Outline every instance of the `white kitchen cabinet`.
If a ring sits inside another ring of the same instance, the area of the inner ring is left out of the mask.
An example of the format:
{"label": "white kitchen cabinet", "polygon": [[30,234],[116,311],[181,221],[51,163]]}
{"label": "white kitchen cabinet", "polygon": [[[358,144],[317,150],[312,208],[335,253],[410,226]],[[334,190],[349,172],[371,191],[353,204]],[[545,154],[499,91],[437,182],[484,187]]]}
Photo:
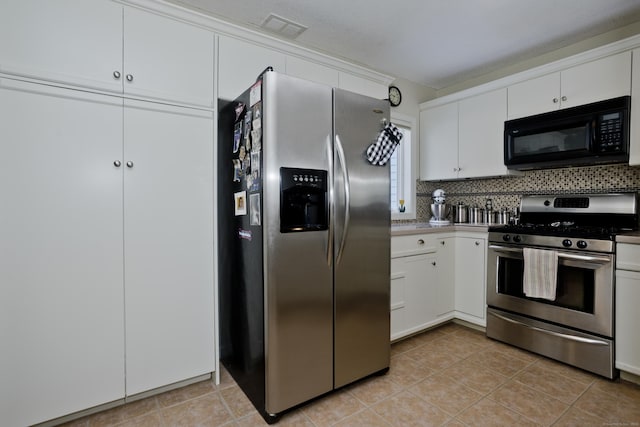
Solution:
{"label": "white kitchen cabinet", "polygon": [[214,371],[213,264],[213,123],[211,112],[126,100],[125,104],[124,125],[124,160],[133,164],[124,168],[124,239],[126,330],[126,395],[131,395]]}
{"label": "white kitchen cabinet", "polygon": [[227,36],[219,36],[218,47],[218,97],[227,100],[232,100],[239,96],[254,83],[259,76],[267,67],[272,67],[276,72],[285,73],[286,65],[286,55],[281,52]]}
{"label": "white kitchen cabinet", "polygon": [[420,111],[420,180],[431,180],[454,179],[458,177],[458,101]]}
{"label": "white kitchen cabinet", "polygon": [[0,340],[2,347],[0,370],[0,424],[9,426],[30,425],[123,398],[125,394],[124,357],[123,233],[122,198],[123,169],[115,166],[114,161],[122,161],[122,99],[0,78],[0,157],[4,161],[0,171],[0,193],[2,197],[0,213]]}
{"label": "white kitchen cabinet", "polygon": [[388,99],[388,86],[373,80],[350,73],[341,71],[339,73],[339,83],[338,87],[345,90],[371,97],[377,99]]}
{"label": "white kitchen cabinet", "polygon": [[333,87],[339,87],[340,81],[340,74],[338,70],[331,68],[327,66],[289,55],[286,56],[286,74],[292,76],[327,85]]}
{"label": "white kitchen cabinet", "polygon": [[437,266],[436,273],[437,281],[435,297],[436,305],[436,313],[438,317],[452,317],[454,312],[455,302],[455,237],[452,235],[448,235],[437,238],[437,251],[436,260]]}
{"label": "white kitchen cabinet", "polygon": [[640,48],[639,48],[632,51],[632,58],[633,62],[632,71],[632,89],[631,98],[630,121],[630,151],[629,166],[640,166]]}
{"label": "white kitchen cabinet", "polygon": [[615,342],[616,368],[635,375],[640,375],[640,336],[637,331],[640,323],[640,312],[637,307],[640,300],[640,245],[617,243],[616,276],[616,318],[615,323],[616,337]]}
{"label": "white kitchen cabinet", "polygon": [[0,412],[6,425],[31,425],[107,403],[214,371],[213,264],[213,125],[212,112],[138,101],[0,78],[0,114],[4,120],[0,132],[0,154],[7,165],[0,169],[0,186],[3,202],[0,212],[0,315],[3,362],[0,372]]}
{"label": "white kitchen cabinet", "polygon": [[209,31],[164,17],[106,0],[62,0],[54,2],[44,2],[36,0],[9,0],[0,5],[0,72],[70,86],[147,98],[165,102],[194,105],[210,108],[214,107],[213,92],[214,36]]}
{"label": "white kitchen cabinet", "polygon": [[571,67],[561,71],[552,73],[511,85],[508,89],[508,118],[513,119],[547,112],[563,108],[567,108],[631,94],[631,52],[627,51]]}
{"label": "white kitchen cabinet", "polygon": [[63,84],[82,86],[97,90],[116,92],[122,92],[122,81],[114,78],[113,71],[122,72],[122,6],[112,1],[96,0],[63,0],[51,1],[29,0],[6,0],[0,3],[0,72]]}
{"label": "white kitchen cabinet", "polygon": [[214,35],[209,31],[171,19],[130,7],[124,7],[124,44],[122,74],[124,93],[133,96],[138,96],[164,102],[192,105],[208,108],[214,108],[213,88],[214,80]]}
{"label": "white kitchen cabinet", "polygon": [[435,240],[433,235],[417,235],[391,237],[391,243],[391,340],[407,336],[434,325],[436,317],[435,293],[436,281],[435,269],[436,264],[435,257]]}
{"label": "white kitchen cabinet", "polygon": [[513,173],[504,166],[503,143],[504,122],[506,118],[507,102],[506,89],[503,88],[421,111],[420,120],[421,137],[420,142],[420,176],[422,180],[440,180],[509,175]]}
{"label": "white kitchen cabinet", "polygon": [[496,176],[507,175],[511,173],[504,164],[504,122],[507,116],[507,92],[505,88],[463,99],[459,101],[458,114],[459,121],[458,162],[458,178]]}
{"label": "white kitchen cabinet", "polygon": [[485,314],[486,310],[486,250],[487,242],[486,233],[466,233],[457,235],[455,239],[455,317],[482,326],[486,326]]}

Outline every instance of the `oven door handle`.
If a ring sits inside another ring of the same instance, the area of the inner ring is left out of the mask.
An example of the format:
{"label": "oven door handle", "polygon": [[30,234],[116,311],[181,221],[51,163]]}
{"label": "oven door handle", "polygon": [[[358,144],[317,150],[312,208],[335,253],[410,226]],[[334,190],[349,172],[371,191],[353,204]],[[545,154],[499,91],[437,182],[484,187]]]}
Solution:
{"label": "oven door handle", "polygon": [[[585,255],[575,254],[567,252],[558,251],[558,257],[566,259],[582,261],[591,262],[595,262],[606,263],[611,262],[611,257],[609,256]],[[496,250],[494,251],[500,252],[517,253],[522,254],[523,251],[521,247],[515,248],[508,247],[497,245],[489,245],[489,249]]]}
{"label": "oven door handle", "polygon": [[556,337],[588,344],[607,346],[610,344],[605,341],[598,340],[576,336],[548,330],[529,325],[493,312],[489,312],[488,314],[496,317],[504,321],[536,331]]}

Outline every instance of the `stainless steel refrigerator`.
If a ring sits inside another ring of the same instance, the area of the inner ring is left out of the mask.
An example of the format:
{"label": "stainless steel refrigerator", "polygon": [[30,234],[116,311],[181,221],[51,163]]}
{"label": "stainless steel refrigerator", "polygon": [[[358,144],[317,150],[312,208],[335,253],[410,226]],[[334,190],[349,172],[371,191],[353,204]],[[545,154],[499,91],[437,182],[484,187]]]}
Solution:
{"label": "stainless steel refrigerator", "polygon": [[253,86],[234,101],[220,100],[218,159],[218,208],[220,350],[222,362],[268,423],[273,423],[286,410],[370,375],[386,373],[390,360],[390,197],[389,167],[369,164],[365,153],[389,120],[388,102],[284,75],[267,70]]}

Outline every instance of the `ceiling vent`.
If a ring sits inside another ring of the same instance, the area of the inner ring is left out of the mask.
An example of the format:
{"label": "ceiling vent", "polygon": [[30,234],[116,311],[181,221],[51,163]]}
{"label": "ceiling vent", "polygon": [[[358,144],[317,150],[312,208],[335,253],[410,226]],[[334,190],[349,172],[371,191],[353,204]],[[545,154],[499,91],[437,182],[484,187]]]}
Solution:
{"label": "ceiling vent", "polygon": [[308,27],[292,21],[272,13],[264,20],[265,21],[261,24],[261,28],[289,39],[294,39],[307,30]]}

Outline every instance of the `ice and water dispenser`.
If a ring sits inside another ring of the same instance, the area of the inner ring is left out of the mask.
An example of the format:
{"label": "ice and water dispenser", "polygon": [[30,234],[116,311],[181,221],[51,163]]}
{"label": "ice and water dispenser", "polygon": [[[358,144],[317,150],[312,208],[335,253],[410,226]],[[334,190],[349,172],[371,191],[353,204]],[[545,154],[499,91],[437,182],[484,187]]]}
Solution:
{"label": "ice and water dispenser", "polygon": [[327,171],[323,170],[309,169],[285,168],[280,169],[280,232],[293,232],[326,230],[328,226],[328,194]]}

